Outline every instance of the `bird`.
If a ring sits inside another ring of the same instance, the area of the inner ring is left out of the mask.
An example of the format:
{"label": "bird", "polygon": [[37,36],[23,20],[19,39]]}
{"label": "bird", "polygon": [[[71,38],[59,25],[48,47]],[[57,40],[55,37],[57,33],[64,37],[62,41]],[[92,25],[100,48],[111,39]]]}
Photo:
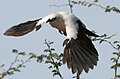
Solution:
{"label": "bird", "polygon": [[47,15],[45,17],[33,20],[24,22],[17,25],[13,26],[4,32],[4,35],[9,36],[16,36],[16,37],[25,35],[26,34],[33,31],[35,29],[37,31],[42,27],[44,23],[48,23],[54,28],[58,29],[59,33],[65,36],[66,36],[66,38],[63,42],[63,48],[64,46],[63,54],[63,58],[62,60],[63,64],[67,64],[68,69],[71,69],[71,71],[74,75],[76,72],[79,76],[84,70],[87,74],[89,70],[94,68],[94,66],[97,66],[97,62],[99,61],[99,55],[97,50],[89,37],[89,36],[98,37],[100,36],[87,29],[85,24],[83,24],[81,20],[76,16],[72,13],[70,13],[65,11],[61,11],[59,12],[54,12]]}

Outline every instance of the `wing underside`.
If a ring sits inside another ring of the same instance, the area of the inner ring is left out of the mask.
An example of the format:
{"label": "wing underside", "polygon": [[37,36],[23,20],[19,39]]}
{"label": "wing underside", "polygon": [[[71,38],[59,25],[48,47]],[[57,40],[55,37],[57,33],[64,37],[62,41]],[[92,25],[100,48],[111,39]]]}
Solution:
{"label": "wing underside", "polygon": [[36,26],[37,22],[41,19],[36,19],[38,20],[29,21],[22,23],[21,23],[10,28],[4,33],[4,35],[9,36],[22,36],[32,31],[36,28]]}
{"label": "wing underside", "polygon": [[80,37],[76,39],[70,38],[72,39],[66,39],[63,44],[64,48],[65,46],[64,51],[63,61],[64,65],[66,62],[69,69],[71,68],[72,72],[74,73],[76,72],[80,75],[83,70],[87,73],[91,67],[92,70],[94,67],[94,65],[97,65],[98,57],[98,53],[90,39],[84,34],[80,34]]}

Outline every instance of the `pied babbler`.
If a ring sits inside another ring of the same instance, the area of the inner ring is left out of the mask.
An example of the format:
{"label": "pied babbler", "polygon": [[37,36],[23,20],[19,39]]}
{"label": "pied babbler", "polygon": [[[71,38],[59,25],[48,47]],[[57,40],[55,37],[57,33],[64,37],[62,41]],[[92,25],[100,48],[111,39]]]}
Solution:
{"label": "pied babbler", "polygon": [[76,73],[80,75],[83,70],[87,73],[91,67],[91,69],[93,69],[95,64],[95,66],[97,65],[98,57],[98,53],[95,47],[92,42],[88,37],[88,36],[92,36],[97,37],[99,36],[92,32],[85,28],[87,27],[82,23],[80,19],[75,16],[74,14],[62,11],[63,12],[55,12],[48,15],[42,18],[35,20],[25,22],[14,26],[8,29],[4,34],[4,35],[9,36],[21,36],[26,34],[34,30],[34,29],[39,30],[44,23],[48,23],[54,28],[58,29],[60,33],[65,35],[66,37],[66,38],[63,43],[64,51],[63,58],[63,62],[64,64],[67,63],[68,68],[71,69],[73,74]]}

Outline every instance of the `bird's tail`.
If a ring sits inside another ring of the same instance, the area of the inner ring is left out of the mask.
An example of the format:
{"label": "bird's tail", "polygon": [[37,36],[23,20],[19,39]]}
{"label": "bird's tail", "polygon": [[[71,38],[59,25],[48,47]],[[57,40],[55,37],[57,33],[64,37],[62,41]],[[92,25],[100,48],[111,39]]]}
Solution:
{"label": "bird's tail", "polygon": [[40,19],[29,21],[22,23],[21,23],[10,28],[4,33],[4,35],[9,36],[21,36],[26,34],[34,30],[36,27],[37,22],[41,19],[40,17]]}
{"label": "bird's tail", "polygon": [[64,48],[65,46],[64,50],[63,61],[64,65],[66,62],[69,69],[71,68],[73,74],[77,72],[79,75],[80,75],[83,70],[87,73],[91,67],[92,70],[94,67],[94,65],[97,65],[98,58],[98,54],[97,51],[94,46],[90,39],[85,35],[83,34],[81,34],[81,37],[76,39],[70,38],[72,39],[66,39],[63,44]]}

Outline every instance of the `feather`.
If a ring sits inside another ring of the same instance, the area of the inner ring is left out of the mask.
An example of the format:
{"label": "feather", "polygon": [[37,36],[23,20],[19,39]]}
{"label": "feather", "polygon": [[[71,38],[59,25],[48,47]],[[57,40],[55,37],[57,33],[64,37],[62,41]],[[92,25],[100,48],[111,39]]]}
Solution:
{"label": "feather", "polygon": [[34,30],[35,26],[36,28],[37,21],[41,19],[38,19],[37,20],[29,21],[22,23],[21,23],[10,28],[4,33],[4,35],[9,36],[22,36]]}
{"label": "feather", "polygon": [[79,29],[81,31],[89,36],[99,37],[99,35],[98,35],[94,33],[93,33],[87,29],[86,30],[86,26],[79,20],[77,20],[76,23],[78,23]]}
{"label": "feather", "polygon": [[83,70],[83,68],[81,62],[80,62],[78,57],[80,56],[77,56],[76,52],[77,53],[74,49],[71,49],[71,53],[73,54],[71,54],[73,58],[74,62],[77,62],[75,63],[74,63],[76,67],[73,67],[72,70],[74,68],[75,72],[73,72],[73,74],[78,71],[76,70],[78,70],[80,74]]}
{"label": "feather", "polygon": [[[64,65],[67,61],[67,65],[69,69],[71,68],[73,75],[76,71],[78,74],[82,74],[80,73],[84,70],[87,74],[89,70],[89,68],[93,69],[95,64],[96,66],[97,64],[98,58],[98,54],[96,50],[91,41],[92,40],[88,40],[89,38],[85,36],[83,35],[85,34],[81,34],[84,36],[81,36],[85,38],[82,38],[86,40],[79,39],[81,38],[75,39],[72,38],[68,40],[67,38],[63,43],[64,47],[65,45],[64,50],[67,52],[64,52],[65,55],[63,56]],[[66,55],[67,56],[66,58],[65,56]],[[66,54],[69,54],[67,55]]]}

